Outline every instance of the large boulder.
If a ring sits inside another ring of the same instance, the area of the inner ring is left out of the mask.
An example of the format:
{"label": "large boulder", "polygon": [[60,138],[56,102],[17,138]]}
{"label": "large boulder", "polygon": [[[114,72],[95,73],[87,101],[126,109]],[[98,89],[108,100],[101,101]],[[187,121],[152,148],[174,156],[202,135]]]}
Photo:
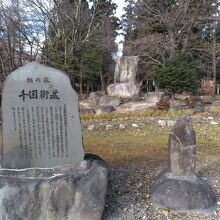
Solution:
{"label": "large boulder", "polygon": [[116,112],[122,113],[131,112],[142,112],[146,110],[147,109],[155,107],[155,103],[141,102],[127,102],[123,104],[122,104],[116,108]]}
{"label": "large boulder", "polygon": [[139,57],[137,56],[121,56],[123,57],[119,57],[116,61],[114,77],[115,79],[114,78],[115,83],[121,83],[136,82],[136,80],[138,68]]}
{"label": "large boulder", "polygon": [[151,192],[151,199],[158,207],[170,209],[174,211],[185,212],[189,211],[195,213],[199,212],[204,213],[208,213],[212,212],[216,208],[216,204],[217,200],[215,194],[211,188],[206,181],[202,178],[195,175],[190,177],[180,176],[173,176],[170,172],[166,172],[159,176],[152,187]]}
{"label": "large boulder", "polygon": [[103,96],[100,98],[99,105],[100,106],[111,106],[115,108],[120,105],[122,101],[119,97],[109,96]]}
{"label": "large boulder", "polygon": [[54,168],[41,169],[33,168],[21,170],[14,170],[4,169],[0,170],[0,205],[0,219],[15,220],[22,220],[26,219],[33,220],[85,220],[100,220],[105,206],[105,197],[107,190],[107,169],[104,163],[93,160],[83,160],[77,167],[65,166]]}
{"label": "large boulder", "polygon": [[90,104],[95,106],[98,105],[100,98],[105,95],[105,93],[101,91],[96,91],[98,92],[91,92],[88,97],[88,99],[87,99]]}
{"label": "large boulder", "polygon": [[115,111],[115,108],[112,106],[101,106],[97,108],[95,112],[97,115],[109,113],[111,113]]}
{"label": "large boulder", "polygon": [[110,96],[115,96],[125,98],[132,98],[138,96],[139,96],[140,90],[140,84],[131,82],[129,83],[120,83],[110,84],[107,88],[107,94]]}
{"label": "large boulder", "polygon": [[163,92],[149,92],[145,94],[144,100],[147,102],[152,103],[156,103],[163,99],[165,95],[165,93]]}

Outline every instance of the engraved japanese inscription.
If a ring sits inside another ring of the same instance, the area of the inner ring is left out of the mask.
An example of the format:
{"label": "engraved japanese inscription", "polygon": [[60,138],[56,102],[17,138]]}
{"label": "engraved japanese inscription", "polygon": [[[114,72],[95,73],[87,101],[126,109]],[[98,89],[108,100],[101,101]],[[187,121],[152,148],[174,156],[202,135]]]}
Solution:
{"label": "engraved japanese inscription", "polygon": [[3,91],[2,103],[3,127],[3,144],[2,167],[9,168],[44,167],[51,167],[69,163],[78,164],[83,158],[84,154],[82,144],[82,138],[78,107],[78,99],[76,93],[72,88],[68,77],[63,73],[55,69],[43,66],[35,62],[26,65],[10,74],[7,79]]}

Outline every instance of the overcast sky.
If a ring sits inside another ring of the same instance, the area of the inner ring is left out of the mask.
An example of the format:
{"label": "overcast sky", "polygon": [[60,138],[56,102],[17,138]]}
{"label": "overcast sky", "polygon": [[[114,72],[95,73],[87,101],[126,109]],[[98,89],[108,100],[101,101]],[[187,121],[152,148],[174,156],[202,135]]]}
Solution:
{"label": "overcast sky", "polygon": [[[117,6],[116,15],[117,17],[121,18],[121,17],[124,13],[123,9],[126,5],[124,1],[125,0],[113,0],[114,3],[117,4],[118,8]],[[121,43],[120,42],[124,40],[123,36],[119,35],[116,39],[117,44],[118,42],[119,50],[117,55],[120,56],[122,56],[122,51],[123,47],[122,49],[123,44]]]}

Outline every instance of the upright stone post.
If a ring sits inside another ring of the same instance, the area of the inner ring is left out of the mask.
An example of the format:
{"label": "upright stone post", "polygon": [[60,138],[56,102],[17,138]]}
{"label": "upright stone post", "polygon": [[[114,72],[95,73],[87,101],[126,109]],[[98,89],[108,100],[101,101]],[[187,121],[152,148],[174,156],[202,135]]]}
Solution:
{"label": "upright stone post", "polygon": [[216,197],[210,186],[208,184],[203,178],[198,177],[195,173],[196,149],[196,138],[195,131],[193,130],[191,118],[186,116],[184,116],[179,118],[176,122],[169,135],[169,141],[168,146],[169,150],[168,169],[163,170],[157,177],[151,189],[151,199],[158,207],[171,209],[171,210],[184,212],[182,211],[199,212],[208,213],[213,211],[216,207]]}
{"label": "upright stone post", "polygon": [[174,126],[170,132],[169,137],[168,147],[169,151],[168,166],[170,174],[171,173],[175,176],[193,176],[195,173],[195,165],[196,159],[195,161],[196,149],[196,137],[194,129],[193,130],[191,119],[188,117],[182,117],[176,122]]}

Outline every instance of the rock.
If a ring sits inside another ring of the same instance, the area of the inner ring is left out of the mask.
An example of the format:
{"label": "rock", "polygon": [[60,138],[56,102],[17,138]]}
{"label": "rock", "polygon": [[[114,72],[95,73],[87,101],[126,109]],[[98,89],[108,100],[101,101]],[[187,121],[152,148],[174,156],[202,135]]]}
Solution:
{"label": "rock", "polygon": [[97,106],[99,103],[100,98],[105,95],[105,93],[101,91],[96,91],[98,92],[91,92],[89,95],[87,101],[88,99],[88,102],[94,106]]}
{"label": "rock", "polygon": [[185,100],[189,98],[191,96],[187,95],[179,94],[175,94],[175,99],[184,101]]}
{"label": "rock", "polygon": [[133,122],[132,127],[136,128],[140,127],[136,124],[134,123]]}
{"label": "rock", "polygon": [[158,120],[158,124],[163,127],[167,126],[166,125],[166,121],[164,120]]}
{"label": "rock", "polygon": [[95,129],[95,125],[90,125],[88,128],[89,131],[91,131]]}
{"label": "rock", "polygon": [[103,96],[100,98],[99,105],[100,106],[113,106],[111,107],[115,108],[121,104],[121,99],[119,97],[109,96]]}
{"label": "rock", "polygon": [[125,129],[126,128],[124,124],[120,124],[119,127],[119,129]]}
{"label": "rock", "polygon": [[207,104],[211,104],[213,100],[212,96],[211,95],[209,96],[202,96],[200,97],[203,102],[203,103]]}
{"label": "rock", "polygon": [[79,108],[82,109],[93,109],[93,106],[86,100],[81,100],[83,101],[79,101]]}
{"label": "rock", "polygon": [[199,212],[207,214],[213,211],[216,207],[216,197],[210,186],[206,182],[203,178],[198,177],[195,175],[189,178],[172,176],[171,174],[167,172],[161,176],[156,182],[151,189],[151,198],[156,205],[161,208],[171,209],[172,211],[185,212],[189,211],[195,213]]}
{"label": "rock", "polygon": [[169,164],[168,162],[169,171],[174,175],[182,176],[187,175],[187,176],[194,175],[195,167],[195,155],[196,139],[195,132],[193,129],[191,119],[191,118],[186,116],[184,117],[180,117],[176,122],[169,135],[169,141],[168,145],[169,151]]}
{"label": "rock", "polygon": [[195,100],[194,107],[194,111],[195,113],[199,113],[204,112],[204,106],[202,102],[202,100],[197,100],[196,102]]}
{"label": "rock", "polygon": [[115,111],[114,107],[110,106],[101,106],[96,109],[96,114],[98,115],[107,113],[111,113]]}
{"label": "rock", "polygon": [[211,121],[210,124],[213,125],[218,125],[219,123],[215,121]]}
{"label": "rock", "polygon": [[140,90],[140,84],[132,82],[128,83],[120,83],[110,84],[107,88],[107,93],[109,96],[113,96],[125,98],[132,98],[138,96],[139,96]]}
{"label": "rock", "polygon": [[149,92],[145,94],[144,100],[147,102],[152,103],[156,103],[163,99],[165,95],[165,93],[163,92]]}
{"label": "rock", "polygon": [[142,112],[146,110],[147,109],[151,108],[155,106],[155,104],[144,102],[128,102],[123,104],[122,104],[116,108],[116,112],[124,113],[129,112]]}
{"label": "rock", "polygon": [[116,61],[115,69],[114,78],[115,83],[123,83],[136,82],[136,81],[138,66],[139,57],[137,56],[122,56],[124,57],[119,57]]}
{"label": "rock", "polygon": [[217,100],[213,101],[211,105],[215,107],[220,107],[220,100]]}
{"label": "rock", "polygon": [[215,120],[213,119],[215,118],[211,117],[206,118],[209,120]]}
{"label": "rock", "polygon": [[176,121],[171,120],[167,120],[167,126],[169,127],[173,127]]}
{"label": "rock", "polygon": [[185,109],[189,109],[189,106],[184,102],[186,101],[180,100],[181,101],[174,100],[170,100],[170,109],[180,110]]}
{"label": "rock", "polygon": [[95,111],[92,109],[80,109],[80,114],[84,114],[93,115],[95,114]]}
{"label": "rock", "polygon": [[1,208],[0,206],[1,219],[14,220],[22,219],[37,220],[43,219],[48,220],[67,220],[71,219],[84,220],[99,220],[101,219],[105,204],[105,198],[107,190],[107,169],[105,165],[98,161],[87,161],[83,160],[77,167],[67,166],[62,166],[54,168],[50,168],[40,169],[36,168],[20,170],[0,170],[0,180],[1,184],[0,191],[1,196],[0,198]]}
{"label": "rock", "polygon": [[113,129],[113,126],[111,125],[107,125],[105,129],[108,131],[109,130]]}
{"label": "rock", "polygon": [[169,150],[168,169],[165,169],[158,174],[154,183],[151,189],[151,193],[150,198],[158,207],[173,210],[173,211],[186,212],[188,211],[198,213],[196,212],[208,213],[214,211],[217,202],[216,195],[206,181],[202,178],[198,177],[195,173],[195,159],[196,153],[195,149],[196,141],[195,132],[192,126],[191,117],[183,116],[178,119],[172,129],[169,136],[169,141],[168,146]]}

